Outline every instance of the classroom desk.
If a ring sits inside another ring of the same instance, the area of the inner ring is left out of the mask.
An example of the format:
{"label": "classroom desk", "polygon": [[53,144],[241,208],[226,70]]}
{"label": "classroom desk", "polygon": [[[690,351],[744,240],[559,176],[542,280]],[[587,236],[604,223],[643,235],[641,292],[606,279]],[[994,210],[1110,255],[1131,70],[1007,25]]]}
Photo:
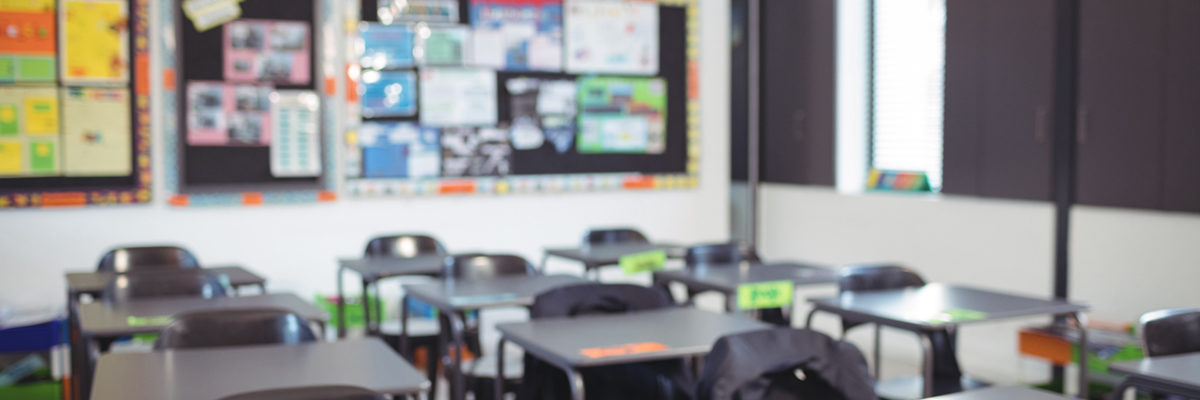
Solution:
{"label": "classroom desk", "polygon": [[1065,400],[1071,398],[1062,395],[1042,390],[1016,386],[1004,386],[1002,387],[993,387],[962,392],[928,399],[929,400],[1036,400]]}
{"label": "classroom desk", "polygon": [[[439,282],[404,286],[405,294],[401,304],[407,304],[409,297],[424,302],[435,308],[450,320],[450,334],[456,349],[465,348],[464,332],[465,328],[464,312],[489,308],[509,306],[531,306],[536,296],[544,291],[561,286],[588,282],[578,277],[559,275],[534,275],[532,276],[506,276],[489,279],[467,280],[445,279]],[[459,400],[465,397],[465,379],[462,372],[462,351],[455,351],[455,358],[452,363],[450,383],[451,389],[451,399]],[[408,331],[407,323],[408,319],[407,307],[403,307],[401,319],[401,348],[407,348],[404,342]]]}
{"label": "classroom desk", "polygon": [[[932,283],[916,288],[859,292],[848,291],[831,298],[809,299],[814,308],[808,315],[806,326],[810,326],[813,317],[819,310],[858,320],[911,331],[920,335],[924,352],[921,397],[931,397],[933,393],[933,347],[929,334],[941,330],[952,329],[958,325],[1037,315],[1064,315],[1075,319],[1079,326],[1085,326],[1082,313],[1089,307],[1064,301],[1042,299],[962,286]],[[1080,330],[1080,348],[1088,348],[1086,331]],[[1080,382],[1087,382],[1087,368],[1080,368]],[[1086,384],[1081,389],[1080,397],[1086,398]],[[1080,365],[1086,365],[1082,359],[1086,352],[1080,352]]]}
{"label": "classroom desk", "polygon": [[[373,325],[368,301],[369,287],[374,286],[378,292],[378,281],[388,278],[403,276],[422,276],[437,277],[443,274],[446,255],[421,255],[414,257],[345,258],[338,259],[337,284],[337,293],[339,301],[337,303],[337,332],[339,339],[346,336],[344,291],[343,286],[343,272],[349,270],[357,273],[361,276],[362,302],[366,330],[368,334],[379,333],[379,325]],[[376,308],[382,310],[378,305],[378,297]],[[384,318],[379,316],[380,324]]]}
{"label": "classroom desk", "polygon": [[[502,374],[504,366],[504,342],[509,341],[522,347],[526,352],[563,370],[571,383],[572,399],[584,400],[584,383],[578,370],[582,368],[691,357],[707,354],[718,339],[725,335],[770,328],[772,325],[733,315],[716,313],[688,307],[673,308],[608,315],[594,315],[571,318],[552,318],[496,325],[502,336],[497,355],[497,368]],[[612,354],[600,356],[586,356],[585,350],[617,349]],[[496,393],[502,393],[502,382],[497,382]],[[631,349],[623,352],[619,348]]]}
{"label": "classroom desk", "polygon": [[[69,272],[65,274],[67,285],[68,330],[69,342],[73,348],[86,348],[86,343],[82,341],[78,332],[77,311],[82,296],[86,294],[96,298],[100,296],[107,285],[119,273],[90,271],[92,272]],[[236,291],[242,287],[257,286],[262,294],[266,292],[264,278],[240,266],[232,265],[224,265],[191,269],[167,269],[160,271],[149,271],[137,272],[146,274],[163,273],[178,273],[182,271],[197,271],[221,277],[228,278],[229,285]],[[72,352],[71,361],[72,371],[82,371],[90,361],[85,358],[83,352]],[[86,388],[75,386],[82,379],[76,379],[72,381],[74,395],[79,398],[81,394],[87,392]]]}
{"label": "classroom desk", "polygon": [[[112,304],[101,302],[82,304],[79,309],[79,323],[81,333],[87,338],[113,338],[143,333],[156,333],[167,327],[170,321],[158,320],[152,317],[164,317],[192,311],[207,310],[225,310],[267,308],[278,308],[292,311],[307,320],[323,324],[329,319],[326,312],[292,294],[268,294],[257,296],[206,298],[180,297],[138,300]],[[146,319],[142,321],[130,321],[130,317]]]}
{"label": "classroom desk", "polygon": [[545,273],[546,263],[551,256],[577,261],[585,266],[584,275],[596,271],[599,267],[618,264],[622,256],[660,250],[666,252],[668,259],[683,259],[687,248],[678,245],[666,243],[633,243],[631,244],[609,244],[562,248],[547,248],[541,261],[540,269]]}
{"label": "classroom desk", "polygon": [[379,339],[369,338],[334,342],[320,342],[286,346],[276,345],[172,350],[143,353],[118,353],[106,354],[99,358],[92,400],[210,400],[252,391],[320,385],[351,385],[398,396],[422,393],[428,390],[431,382]]}
{"label": "classroom desk", "polygon": [[744,263],[740,265],[710,266],[679,270],[656,271],[653,276],[656,284],[668,284],[672,282],[678,282],[693,290],[702,291],[716,291],[726,296],[726,311],[736,311],[737,291],[739,286],[744,284],[788,280],[799,286],[834,283],[838,281],[838,272],[828,268],[798,263],[768,263],[764,264]]}
{"label": "classroom desk", "polygon": [[1200,352],[1169,356],[1151,357],[1140,360],[1116,363],[1109,366],[1109,370],[1127,377],[1114,391],[1114,398],[1119,399],[1126,389],[1133,387],[1150,390],[1158,394],[1172,395],[1195,399],[1200,399]]}

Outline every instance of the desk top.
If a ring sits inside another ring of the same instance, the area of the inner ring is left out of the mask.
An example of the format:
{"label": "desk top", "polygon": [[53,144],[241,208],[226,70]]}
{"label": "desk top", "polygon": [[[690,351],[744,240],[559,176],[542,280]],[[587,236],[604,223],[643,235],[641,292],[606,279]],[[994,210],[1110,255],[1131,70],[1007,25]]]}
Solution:
{"label": "desk top", "polygon": [[1072,397],[1041,390],[1024,387],[1012,386],[1003,386],[1001,387],[992,387],[931,398],[927,400],[1013,400],[1017,399],[1026,400],[1059,400],[1072,399]]}
{"label": "desk top", "polygon": [[533,275],[531,276],[511,276],[474,280],[464,280],[444,279],[435,283],[404,285],[405,292],[409,297],[422,301],[442,310],[471,310],[491,307],[512,306],[530,306],[537,295],[547,290],[566,285],[590,282],[574,276],[558,275]]}
{"label": "desk top", "polygon": [[342,258],[338,260],[339,267],[357,272],[367,281],[374,281],[385,278],[397,276],[439,276],[443,274],[445,263],[446,255],[421,255],[414,257],[390,257],[368,258]]}
{"label": "desk top", "polygon": [[1151,357],[1136,361],[1114,363],[1109,366],[1111,371],[1140,379],[1165,383],[1169,386],[1181,386],[1190,388],[1194,390],[1200,390],[1200,352],[1169,356]]}
{"label": "desk top", "polygon": [[[76,294],[98,294],[103,291],[110,280],[117,274],[110,272],[70,272],[65,274],[69,291]],[[229,278],[229,282],[233,287],[252,285],[262,285],[266,279],[251,272],[240,266],[228,265],[224,266],[203,267],[196,270],[217,276],[224,275]],[[193,269],[185,269],[182,271],[189,271]],[[157,271],[145,273],[156,273]],[[173,272],[177,270],[167,270]]]}
{"label": "desk top", "polygon": [[[155,333],[165,328],[169,323],[166,317],[190,311],[220,309],[277,308],[289,310],[310,321],[328,321],[328,314],[324,311],[292,294],[268,294],[256,296],[209,298],[180,297],[139,300],[113,304],[102,302],[95,302],[80,305],[78,313],[80,331],[87,335],[102,337],[112,337],[143,333]],[[131,317],[141,320],[131,321]]]}
{"label": "desk top", "polygon": [[574,318],[561,318],[541,319],[515,323],[500,324],[496,327],[506,339],[524,348],[526,352],[560,365],[587,367],[659,360],[706,354],[720,337],[731,334],[771,328],[768,324],[735,315],[716,313],[685,307],[622,314],[585,316]]}
{"label": "desk top", "polygon": [[954,325],[1028,316],[1072,313],[1087,310],[1087,306],[1063,301],[1044,299],[955,285],[933,283],[917,288],[860,292],[845,292],[836,297],[809,299],[815,308],[869,322],[879,323],[911,330],[935,330]]}
{"label": "desk top", "polygon": [[545,254],[578,261],[593,266],[617,264],[623,256],[645,252],[660,250],[667,252],[668,258],[679,259],[685,256],[686,248],[678,245],[666,243],[639,243],[635,244],[610,244],[568,248],[547,248]]}
{"label": "desk top", "polygon": [[740,284],[788,280],[797,285],[807,285],[833,283],[838,281],[838,272],[827,268],[799,263],[783,263],[755,264],[745,263],[740,265],[712,266],[681,270],[656,271],[654,275],[656,279],[679,282],[698,290],[712,290],[728,293],[735,293]]}
{"label": "desk top", "polygon": [[91,399],[98,400],[209,400],[252,391],[314,385],[348,385],[362,387],[383,393],[400,395],[422,391],[429,387],[428,380],[381,341],[372,338],[346,341],[310,343],[288,346],[276,345],[177,350],[143,353],[111,353],[100,356]]}

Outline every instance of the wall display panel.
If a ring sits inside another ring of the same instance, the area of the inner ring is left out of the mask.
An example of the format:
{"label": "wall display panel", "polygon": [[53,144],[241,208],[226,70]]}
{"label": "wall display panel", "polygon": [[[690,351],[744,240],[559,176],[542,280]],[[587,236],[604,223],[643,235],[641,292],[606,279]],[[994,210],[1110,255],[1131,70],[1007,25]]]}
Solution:
{"label": "wall display panel", "polygon": [[484,0],[428,1],[364,0],[348,4],[344,31],[355,45],[346,48],[347,94],[341,160],[346,192],[353,196],[419,195],[687,188],[696,186],[698,166],[698,20],[695,0]]}
{"label": "wall display panel", "polygon": [[149,0],[29,0],[0,2],[0,30],[6,33],[0,44],[0,208],[142,203],[150,200],[150,99],[148,50]]}
{"label": "wall display panel", "polygon": [[166,138],[169,203],[178,206],[209,205],[254,205],[277,202],[334,201],[336,181],[332,178],[334,150],[330,142],[334,108],[330,106],[336,83],[327,72],[336,65],[322,56],[329,43],[320,35],[333,29],[333,2],[325,0],[290,1],[287,8],[268,0],[249,0],[205,7],[186,0],[164,9],[164,31],[176,38],[160,42],[166,79],[165,103],[174,105],[175,115],[164,118],[164,134]]}

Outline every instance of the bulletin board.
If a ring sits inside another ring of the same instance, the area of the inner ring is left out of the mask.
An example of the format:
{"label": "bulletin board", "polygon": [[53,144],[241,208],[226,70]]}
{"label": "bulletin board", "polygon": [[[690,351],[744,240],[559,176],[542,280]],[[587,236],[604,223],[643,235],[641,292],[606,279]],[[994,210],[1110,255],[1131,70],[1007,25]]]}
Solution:
{"label": "bulletin board", "polygon": [[350,14],[359,20],[346,24],[351,45],[347,50],[346,120],[342,161],[346,192],[355,196],[474,194],[687,188],[697,185],[699,141],[698,113],[698,16],[696,0],[404,0],[362,0]]}
{"label": "bulletin board", "polygon": [[0,30],[5,36],[0,42],[0,208],[43,207],[143,203],[150,200],[149,122],[150,118],[148,51],[147,43],[149,0],[27,0],[19,1],[0,1]]}
{"label": "bulletin board", "polygon": [[168,67],[171,90],[169,96],[176,112],[164,120],[166,138],[169,203],[176,206],[219,205],[254,205],[279,202],[331,201],[335,199],[331,147],[326,143],[330,108],[319,73],[322,67],[320,34],[328,21],[330,2],[323,0],[289,0],[286,7],[273,0],[184,0],[175,2],[163,19],[175,22],[163,31],[175,34],[175,41],[164,41],[163,61]]}

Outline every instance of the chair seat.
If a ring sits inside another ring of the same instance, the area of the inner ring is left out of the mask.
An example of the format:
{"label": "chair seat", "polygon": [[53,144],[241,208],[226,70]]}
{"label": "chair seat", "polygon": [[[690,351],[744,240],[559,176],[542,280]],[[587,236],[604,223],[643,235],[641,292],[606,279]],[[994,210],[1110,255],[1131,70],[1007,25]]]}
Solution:
{"label": "chair seat", "polygon": [[[493,356],[487,355],[482,357],[471,360],[467,360],[463,362],[464,366],[463,371],[466,376],[477,378],[494,378],[497,376],[496,365],[497,359]],[[523,366],[523,355],[518,352],[510,352],[506,353],[505,375],[506,381],[513,381],[518,380],[524,375]]]}
{"label": "chair seat", "polygon": [[[433,336],[437,336],[440,331],[440,326],[436,320],[428,318],[416,318],[410,317],[408,324],[408,333],[410,337]],[[402,332],[400,320],[384,320],[380,326],[380,332],[385,335],[398,336]]]}

